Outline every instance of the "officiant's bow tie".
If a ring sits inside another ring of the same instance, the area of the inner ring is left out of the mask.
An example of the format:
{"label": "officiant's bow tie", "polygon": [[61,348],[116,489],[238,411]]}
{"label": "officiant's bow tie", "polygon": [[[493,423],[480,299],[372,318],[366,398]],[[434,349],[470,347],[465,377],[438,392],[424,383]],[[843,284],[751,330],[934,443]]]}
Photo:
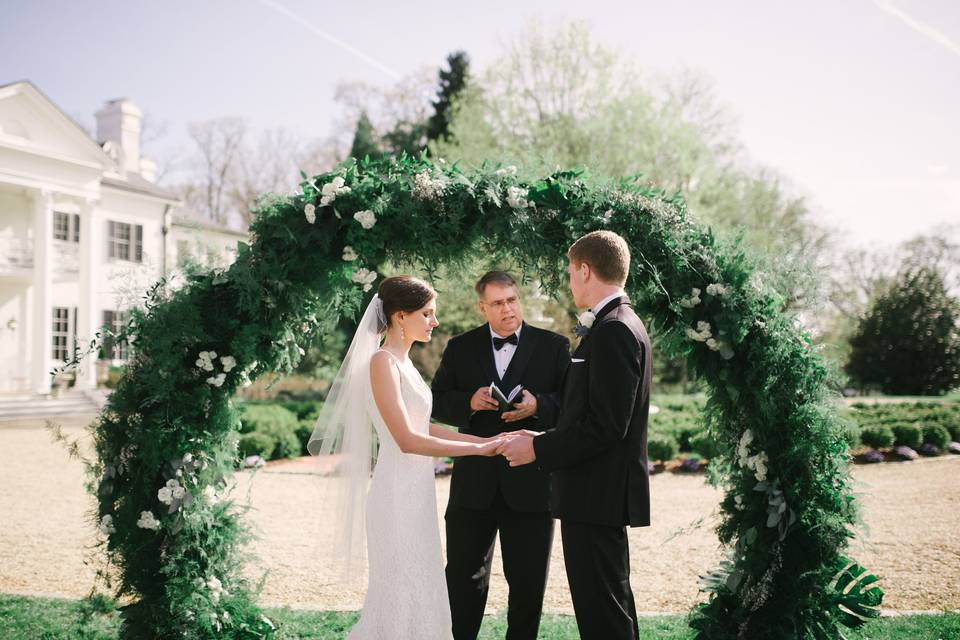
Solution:
{"label": "officiant's bow tie", "polygon": [[495,350],[499,351],[505,344],[509,343],[514,345],[518,345],[518,338],[515,333],[509,336],[504,338],[493,336],[493,345]]}

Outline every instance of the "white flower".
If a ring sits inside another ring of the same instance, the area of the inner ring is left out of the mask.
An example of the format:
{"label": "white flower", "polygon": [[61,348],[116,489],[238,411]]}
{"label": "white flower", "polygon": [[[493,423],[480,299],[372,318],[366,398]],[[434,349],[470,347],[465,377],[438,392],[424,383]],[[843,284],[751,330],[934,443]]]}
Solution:
{"label": "white flower", "polygon": [[376,223],[376,216],[371,210],[364,210],[363,211],[359,211],[354,214],[354,219],[358,221],[364,229],[370,230]]}
{"label": "white flower", "polygon": [[165,486],[158,491],[158,499],[163,503],[169,505],[175,500],[181,499],[184,495],[185,491],[177,479],[169,479]]}
{"label": "white flower", "polygon": [[222,366],[224,372],[228,372],[232,370],[236,365],[236,361],[234,357],[230,356],[223,356],[221,359]]}
{"label": "white flower", "polygon": [[511,208],[518,209],[523,209],[528,207],[529,203],[526,198],[528,192],[521,188],[512,186],[507,188],[507,194],[506,201]]}
{"label": "white flower", "polygon": [[100,532],[106,535],[110,535],[116,532],[113,522],[112,515],[108,514],[103,516],[100,522],[99,527]]}
{"label": "white flower", "polygon": [[206,379],[207,383],[219,388],[224,384],[226,373],[221,373],[216,376],[210,377]]}
{"label": "white flower", "polygon": [[193,459],[193,454],[188,452],[182,457],[182,464],[186,464],[190,463]]}
{"label": "white flower", "polygon": [[145,529],[155,530],[160,527],[160,522],[155,517],[152,511],[142,511],[139,519],[136,523],[138,527]]}
{"label": "white flower", "polygon": [[173,500],[182,500],[186,493],[186,489],[180,485],[176,485],[178,486],[172,488],[171,493]]}
{"label": "white flower", "polygon": [[213,364],[212,360],[216,357],[216,353],[212,351],[201,351],[198,355],[195,365],[199,368],[206,371],[213,371]]}
{"label": "white flower", "polygon": [[351,245],[346,245],[343,250],[342,259],[345,261],[355,261],[358,257]]}
{"label": "white flower", "polygon": [[728,294],[730,291],[730,289],[724,285],[719,283],[715,283],[707,286],[706,291],[707,294],[713,296],[722,296]]}
{"label": "white flower", "polygon": [[206,585],[205,579],[199,577],[194,580],[194,584],[195,588],[200,589],[204,588]]}
{"label": "white flower", "polygon": [[218,503],[219,499],[216,493],[216,491],[213,485],[207,485],[202,492],[202,496],[205,502],[209,505],[214,505]]}
{"label": "white flower", "polygon": [[691,291],[691,296],[687,298],[684,298],[679,301],[680,306],[686,308],[693,308],[702,301],[699,296],[702,291],[698,288],[693,288]]}
{"label": "white flower", "polygon": [[496,170],[495,175],[500,176],[504,176],[508,174],[516,175],[517,171],[517,167],[513,165],[509,165],[509,166]]}
{"label": "white flower", "polygon": [[310,224],[314,224],[316,220],[316,209],[315,204],[309,203],[304,207],[304,212],[306,219]]}
{"label": "white flower", "polygon": [[711,337],[706,340],[706,346],[711,349],[715,351],[719,349],[719,344],[715,339]]}
{"label": "white flower", "polygon": [[321,206],[326,206],[333,202],[338,195],[344,194],[350,192],[350,188],[345,186],[345,182],[343,178],[337,175],[331,182],[324,185],[321,190]]}
{"label": "white flower", "polygon": [[172,494],[172,490],[168,487],[164,487],[159,490],[157,495],[159,501],[165,504],[169,505],[173,502]]}
{"label": "white flower", "polygon": [[590,311],[586,311],[578,316],[578,321],[583,327],[587,328],[591,328],[595,321],[596,317],[597,316]]}
{"label": "white flower", "polygon": [[415,198],[423,200],[432,200],[442,195],[447,186],[447,179],[441,174],[435,177],[432,176],[429,170],[425,170],[415,175],[412,193]]}
{"label": "white flower", "polygon": [[603,215],[603,221],[608,224],[612,218],[614,214],[614,213],[613,209],[608,209]]}
{"label": "white flower", "polygon": [[218,592],[223,592],[222,582],[215,576],[211,576],[207,581],[206,585],[211,591]]}
{"label": "white flower", "polygon": [[372,288],[372,284],[376,279],[378,275],[376,271],[371,271],[365,268],[360,268],[352,275],[352,281],[364,285],[363,291],[368,291]]}
{"label": "white flower", "polygon": [[698,321],[696,329],[691,328],[687,328],[685,334],[686,332],[687,337],[693,340],[704,342],[712,337],[711,327],[709,323],[704,321]]}

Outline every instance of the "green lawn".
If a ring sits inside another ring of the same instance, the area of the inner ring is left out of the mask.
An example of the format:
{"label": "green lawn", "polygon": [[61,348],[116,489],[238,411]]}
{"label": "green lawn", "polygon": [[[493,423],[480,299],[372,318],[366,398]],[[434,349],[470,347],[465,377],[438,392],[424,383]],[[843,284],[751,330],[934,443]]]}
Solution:
{"label": "green lawn", "polygon": [[[119,622],[109,600],[82,601],[0,595],[0,637],[4,640],[114,640]],[[940,615],[885,618],[870,624],[861,631],[847,633],[849,640],[952,640],[960,638],[960,612]],[[278,638],[285,640],[330,640],[343,638],[356,619],[355,613],[269,609],[266,614],[281,625]],[[641,621],[641,637],[662,640],[690,640],[693,636],[686,626],[684,616],[645,617]],[[569,640],[577,637],[576,623],[572,616],[544,616],[540,637],[545,640]],[[480,636],[483,640],[504,638],[506,627],[505,615],[485,619]]]}

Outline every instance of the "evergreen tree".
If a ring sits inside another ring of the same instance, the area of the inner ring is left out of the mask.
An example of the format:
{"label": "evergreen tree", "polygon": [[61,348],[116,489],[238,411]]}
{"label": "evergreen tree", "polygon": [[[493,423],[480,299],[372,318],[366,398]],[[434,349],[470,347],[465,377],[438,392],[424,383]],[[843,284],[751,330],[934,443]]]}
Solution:
{"label": "evergreen tree", "polygon": [[350,156],[359,160],[367,156],[375,159],[381,157],[383,153],[377,140],[377,137],[372,124],[366,112],[362,111],[358,120],[350,152]]}
{"label": "evergreen tree", "polygon": [[441,69],[439,73],[439,81],[440,87],[437,100],[433,102],[435,112],[429,119],[426,132],[428,140],[433,141],[441,138],[445,140],[449,139],[450,109],[455,98],[467,85],[469,66],[469,58],[465,51],[457,51],[447,57],[448,69]]}
{"label": "evergreen tree", "polygon": [[928,266],[906,268],[883,293],[877,297],[859,323],[850,341],[852,350],[845,370],[860,387],[877,387],[886,394],[941,394],[958,386],[960,379],[960,301],[950,296],[940,272]]}

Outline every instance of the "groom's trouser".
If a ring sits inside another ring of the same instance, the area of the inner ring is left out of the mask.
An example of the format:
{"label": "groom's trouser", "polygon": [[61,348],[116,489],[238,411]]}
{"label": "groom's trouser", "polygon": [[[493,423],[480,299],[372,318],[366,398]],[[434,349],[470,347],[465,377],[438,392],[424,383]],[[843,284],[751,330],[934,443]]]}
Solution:
{"label": "groom's trouser", "polygon": [[475,640],[480,630],[487,597],[496,536],[499,531],[504,572],[509,589],[506,640],[536,640],[542,611],[553,533],[554,522],[549,512],[531,513],[517,512],[507,507],[499,488],[493,503],[488,509],[471,509],[449,506],[446,512],[447,559],[446,574],[455,640]]}
{"label": "groom's trouser", "polygon": [[636,640],[639,636],[634,596],[630,584],[629,551],[626,528],[561,521],[561,533],[566,571],[581,640]]}

